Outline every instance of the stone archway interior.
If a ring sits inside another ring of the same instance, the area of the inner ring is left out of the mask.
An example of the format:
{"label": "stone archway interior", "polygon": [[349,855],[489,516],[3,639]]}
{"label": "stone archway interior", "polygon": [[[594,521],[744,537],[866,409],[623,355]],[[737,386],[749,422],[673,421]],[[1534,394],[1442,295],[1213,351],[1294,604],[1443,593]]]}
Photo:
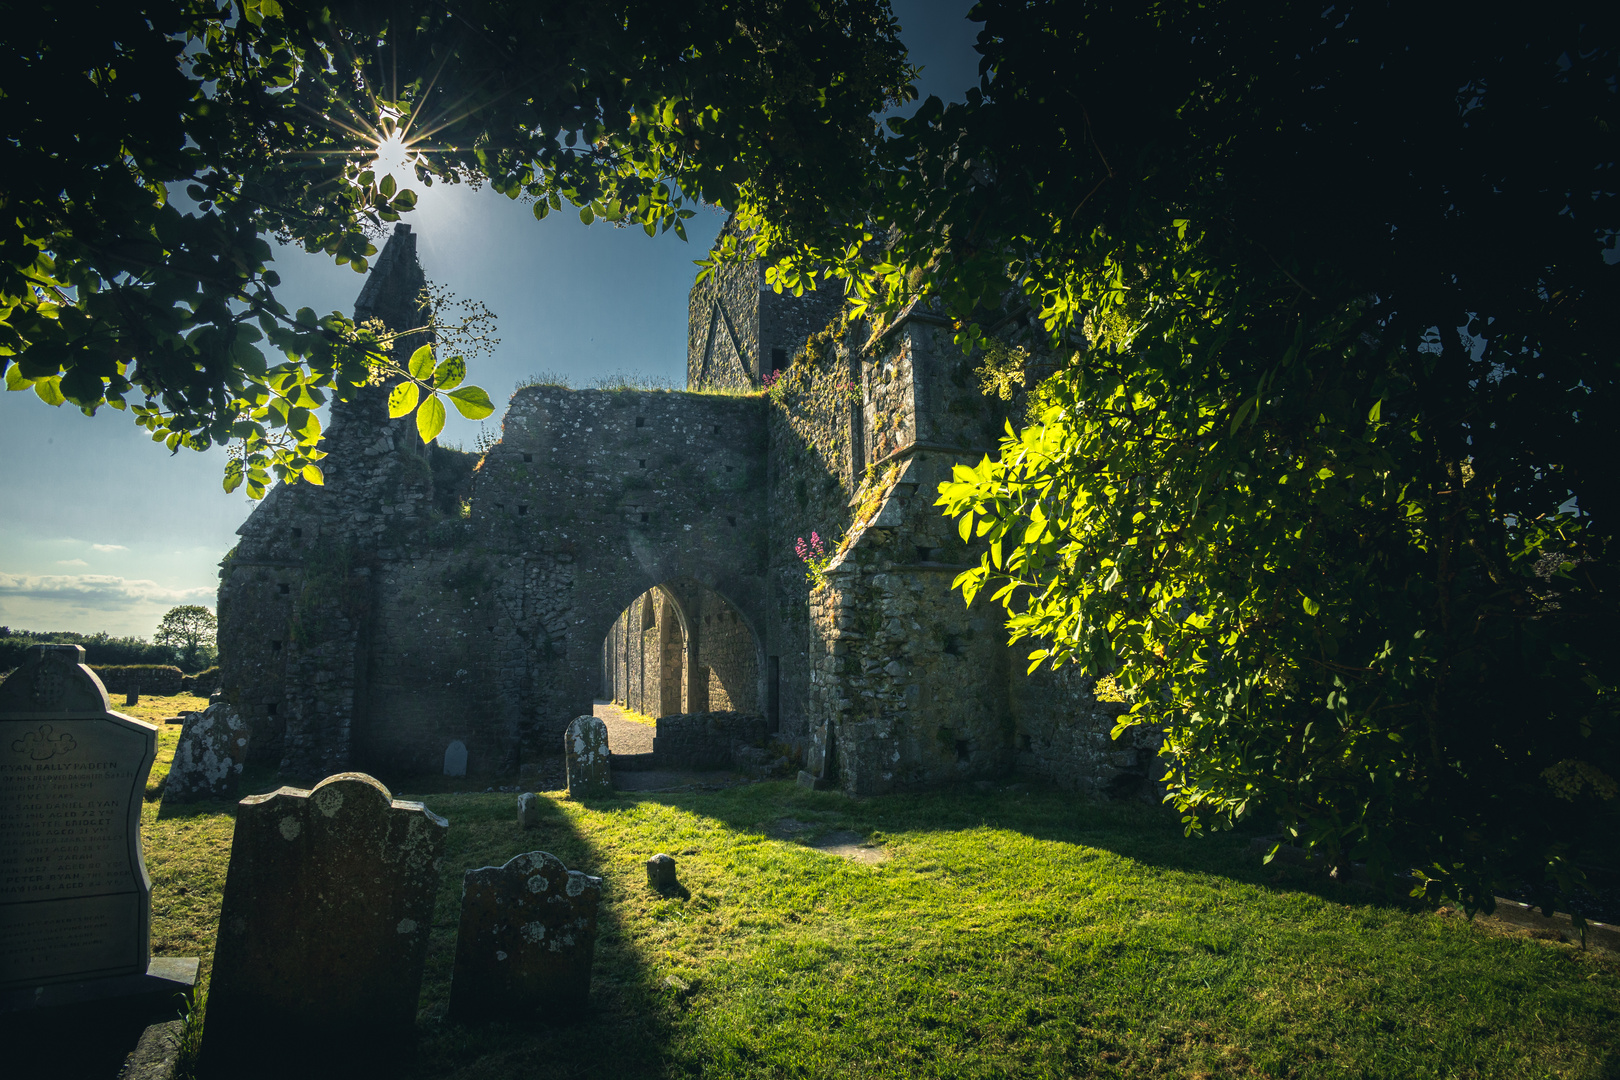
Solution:
{"label": "stone archway interior", "polygon": [[671,579],[636,597],[618,616],[603,643],[603,696],[626,708],[654,717],[713,711],[759,712],[758,648],[754,633],[735,608],[716,592],[691,579]]}

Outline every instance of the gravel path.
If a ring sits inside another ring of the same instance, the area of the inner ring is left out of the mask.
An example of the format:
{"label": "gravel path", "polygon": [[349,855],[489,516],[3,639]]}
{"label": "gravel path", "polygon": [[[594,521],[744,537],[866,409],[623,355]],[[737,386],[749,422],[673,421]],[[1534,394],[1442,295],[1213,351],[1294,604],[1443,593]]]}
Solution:
{"label": "gravel path", "polygon": [[652,753],[655,728],[623,718],[618,707],[614,704],[597,701],[594,705],[594,715],[602,719],[607,727],[610,753],[620,755]]}

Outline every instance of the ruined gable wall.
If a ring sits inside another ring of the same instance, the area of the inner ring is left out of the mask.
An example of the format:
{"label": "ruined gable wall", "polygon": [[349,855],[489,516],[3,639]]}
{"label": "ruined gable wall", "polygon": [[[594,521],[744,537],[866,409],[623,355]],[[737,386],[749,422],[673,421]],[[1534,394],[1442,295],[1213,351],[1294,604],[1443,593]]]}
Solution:
{"label": "ruined gable wall", "polygon": [[[514,394],[500,441],[488,451],[473,479],[468,517],[403,538],[379,583],[373,616],[381,630],[374,638],[363,760],[433,769],[451,738],[467,742],[470,772],[507,771],[524,761],[553,752],[569,720],[589,711],[600,684],[603,643],[626,607],[658,583],[684,575],[715,589],[756,625],[764,589],[764,415],[759,399],[697,394],[532,387]],[[634,667],[643,671],[640,700],[657,712],[658,683],[644,676],[659,651],[658,636],[635,625],[627,636],[644,660],[623,673],[634,691]]]}
{"label": "ruined gable wall", "polygon": [[704,282],[695,283],[689,295],[687,388],[747,391],[756,387],[760,349],[760,294],[762,275],[757,260],[720,265]]}

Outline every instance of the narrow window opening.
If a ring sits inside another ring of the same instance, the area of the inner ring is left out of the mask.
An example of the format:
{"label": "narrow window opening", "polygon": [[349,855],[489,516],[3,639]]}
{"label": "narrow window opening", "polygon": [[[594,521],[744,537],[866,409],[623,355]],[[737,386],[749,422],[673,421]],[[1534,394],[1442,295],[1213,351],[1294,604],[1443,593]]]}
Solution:
{"label": "narrow window opening", "polygon": [[643,512],[639,514],[640,522],[645,523],[649,522],[649,513]]}
{"label": "narrow window opening", "polygon": [[290,594],[290,585],[287,583],[280,583],[278,587],[280,595],[286,595]]}
{"label": "narrow window opening", "polygon": [[522,458],[523,462],[527,463],[532,462],[533,458],[532,453],[523,453]]}
{"label": "narrow window opening", "polygon": [[969,741],[964,739],[959,739],[955,741],[955,747],[956,759],[960,762],[965,762],[969,760],[970,754]]}
{"label": "narrow window opening", "polygon": [[638,467],[644,469],[646,468],[646,459],[638,459]]}
{"label": "narrow window opening", "polygon": [[528,508],[526,505],[519,505],[518,510],[519,516],[526,515]]}
{"label": "narrow window opening", "polygon": [[301,539],[303,532],[301,527],[294,527],[291,531],[293,539]]}
{"label": "narrow window opening", "polygon": [[273,653],[281,652],[282,642],[278,640],[279,641],[271,641],[270,646]]}
{"label": "narrow window opening", "polygon": [[713,434],[718,435],[721,433],[721,425],[715,424],[717,425],[713,425]]}
{"label": "narrow window opening", "polygon": [[781,348],[773,348],[771,351],[771,368],[773,372],[785,369],[788,365],[787,354],[785,349]]}
{"label": "narrow window opening", "polygon": [[1031,749],[1031,736],[1027,733],[1020,733],[1017,738],[1017,744],[1019,752],[1029,752]]}
{"label": "narrow window opening", "polygon": [[922,545],[915,545],[918,560],[924,562],[931,561],[934,549],[930,547]]}
{"label": "narrow window opening", "polygon": [[277,703],[271,703],[266,706],[267,715],[272,716],[276,716],[278,707]]}
{"label": "narrow window opening", "polygon": [[641,417],[637,417],[635,426],[638,428],[641,428],[645,426],[645,418]]}

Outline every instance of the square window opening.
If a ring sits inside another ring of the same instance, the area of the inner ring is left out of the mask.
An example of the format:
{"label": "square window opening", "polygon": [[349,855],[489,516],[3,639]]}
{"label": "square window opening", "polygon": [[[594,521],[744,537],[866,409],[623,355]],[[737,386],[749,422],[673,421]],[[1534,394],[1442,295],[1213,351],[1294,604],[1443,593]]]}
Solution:
{"label": "square window opening", "polygon": [[290,594],[290,584],[286,583],[280,583],[278,587],[279,593],[282,595],[286,595]]}
{"label": "square window opening", "polygon": [[645,426],[645,417],[637,417],[635,426],[638,428],[641,428]]}

